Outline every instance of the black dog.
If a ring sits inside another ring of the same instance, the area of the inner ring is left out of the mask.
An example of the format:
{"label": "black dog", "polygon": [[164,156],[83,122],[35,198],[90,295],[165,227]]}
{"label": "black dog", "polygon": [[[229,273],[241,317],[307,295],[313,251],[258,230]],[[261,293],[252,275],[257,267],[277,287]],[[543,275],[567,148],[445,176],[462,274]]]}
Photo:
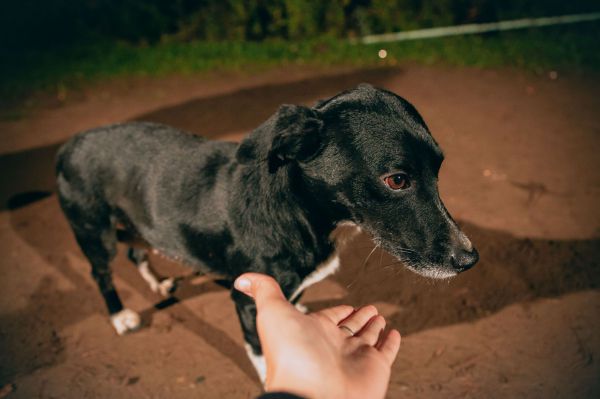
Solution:
{"label": "black dog", "polygon": [[[57,169],[60,202],[82,250],[92,264],[92,273],[103,295],[114,326],[119,334],[136,329],[141,323],[136,313],[123,307],[113,285],[109,265],[116,252],[117,225],[122,225],[130,235],[136,235],[167,256],[178,259],[200,272],[215,272],[231,281],[244,272],[251,271],[266,273],[276,278],[288,298],[295,300],[303,289],[334,271],[340,263],[329,234],[341,223],[350,222],[370,233],[377,244],[401,260],[412,270],[426,276],[438,278],[450,277],[473,266],[478,260],[477,252],[449,215],[437,194],[437,175],[444,156],[414,107],[396,94],[367,85],[362,85],[312,107],[285,105],[239,144],[206,140],[170,127],[148,123],[126,123],[96,129],[77,135],[63,146],[58,154]],[[261,350],[255,326],[255,306],[250,298],[234,290],[232,294],[252,360],[264,378],[264,367],[260,361]],[[146,250],[130,248],[129,255],[153,289],[166,295],[173,289],[173,279],[159,281],[148,266]]]}

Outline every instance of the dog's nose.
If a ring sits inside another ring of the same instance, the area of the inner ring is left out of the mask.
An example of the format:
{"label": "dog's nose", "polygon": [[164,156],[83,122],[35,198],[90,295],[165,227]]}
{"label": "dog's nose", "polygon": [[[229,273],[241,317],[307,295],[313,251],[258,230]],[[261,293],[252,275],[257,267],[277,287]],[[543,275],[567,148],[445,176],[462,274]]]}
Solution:
{"label": "dog's nose", "polygon": [[479,259],[478,251],[474,248],[471,248],[471,251],[467,251],[463,249],[456,249],[452,252],[450,257],[452,266],[459,272],[465,271],[469,269],[475,265]]}

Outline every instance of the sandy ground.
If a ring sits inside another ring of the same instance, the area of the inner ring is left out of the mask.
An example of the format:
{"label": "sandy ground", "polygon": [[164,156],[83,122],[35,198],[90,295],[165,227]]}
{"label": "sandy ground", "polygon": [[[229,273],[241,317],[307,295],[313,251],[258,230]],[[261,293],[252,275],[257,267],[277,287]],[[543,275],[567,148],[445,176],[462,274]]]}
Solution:
{"label": "sandy ground", "polygon": [[[430,281],[404,270],[387,254],[377,251],[365,261],[373,245],[362,235],[342,254],[342,271],[308,290],[303,301],[313,310],[343,302],[358,305],[374,302],[403,335],[403,344],[392,374],[388,398],[600,398],[600,210],[600,105],[598,77],[559,76],[557,80],[517,72],[413,66],[402,69],[359,71],[278,71],[250,77],[215,76],[210,80],[174,79],[151,82],[112,83],[82,91],[77,100],[31,113],[27,119],[0,123],[0,252],[0,388],[0,397],[21,398],[167,397],[172,398],[252,398],[261,388],[243,349],[241,332],[227,291],[208,279],[187,279],[176,295],[178,301],[164,302],[150,291],[121,252],[114,264],[116,283],[126,304],[142,313],[146,326],[140,332],[118,338],[111,328],[86,264],[59,210],[55,197],[31,194],[52,189],[52,157],[58,143],[81,129],[119,120],[138,119],[165,122],[202,135],[235,140],[270,115],[280,103],[308,103],[364,81],[391,89],[409,99],[420,111],[447,155],[440,177],[441,196],[482,253],[478,267],[450,281]],[[185,275],[185,269],[156,258],[155,262],[164,274]]]}

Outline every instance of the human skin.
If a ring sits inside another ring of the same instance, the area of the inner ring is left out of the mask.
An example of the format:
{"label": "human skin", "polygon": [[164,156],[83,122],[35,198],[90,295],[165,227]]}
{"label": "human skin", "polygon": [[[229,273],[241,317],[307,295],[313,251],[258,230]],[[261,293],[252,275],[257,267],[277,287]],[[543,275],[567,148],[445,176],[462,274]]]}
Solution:
{"label": "human skin", "polygon": [[[256,273],[245,273],[235,281],[235,288],[254,298],[256,303],[258,333],[267,365],[266,392],[284,391],[312,399],[329,398],[384,398],[389,381],[391,366],[398,353],[401,338],[397,329],[384,333],[385,321],[374,306],[366,306],[358,309],[345,305],[337,306],[310,314],[303,314],[287,301],[275,280],[268,276]],[[339,326],[345,326],[353,331],[354,336],[345,328]]]}

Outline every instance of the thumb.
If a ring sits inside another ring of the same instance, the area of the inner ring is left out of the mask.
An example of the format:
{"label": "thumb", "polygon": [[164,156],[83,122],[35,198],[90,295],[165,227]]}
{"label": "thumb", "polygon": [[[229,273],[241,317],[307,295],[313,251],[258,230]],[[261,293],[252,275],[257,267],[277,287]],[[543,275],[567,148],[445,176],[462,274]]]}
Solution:
{"label": "thumb", "polygon": [[254,299],[257,307],[258,308],[269,302],[283,302],[288,303],[277,282],[271,277],[267,275],[258,273],[245,273],[237,278],[234,283],[235,288]]}

